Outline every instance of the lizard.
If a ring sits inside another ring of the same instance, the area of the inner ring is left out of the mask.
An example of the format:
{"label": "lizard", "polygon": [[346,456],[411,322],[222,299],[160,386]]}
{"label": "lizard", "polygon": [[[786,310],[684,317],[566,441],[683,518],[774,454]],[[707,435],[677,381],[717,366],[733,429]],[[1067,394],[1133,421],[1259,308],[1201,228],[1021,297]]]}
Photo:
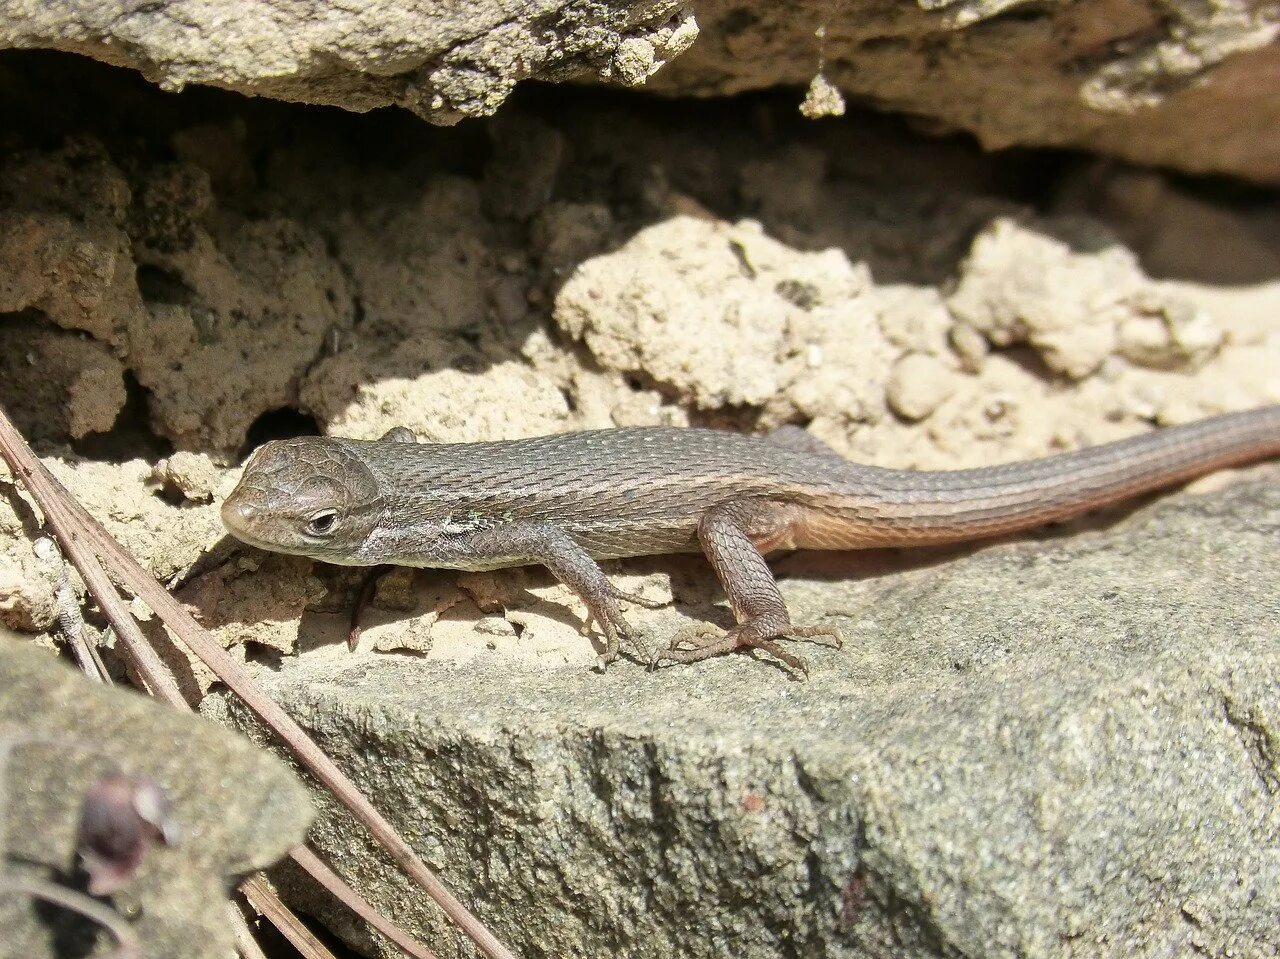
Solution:
{"label": "lizard", "polygon": [[1090,448],[1004,465],[944,471],[899,470],[853,463],[798,426],[761,436],[701,428],[635,427],[571,432],[517,440],[469,443],[420,443],[403,427],[373,441],[311,436],[269,441],[251,453],[238,484],[220,507],[224,524],[237,539],[254,546],[342,565],[397,565],[477,571],[540,563],[580,598],[607,642],[600,666],[617,659],[620,639],[632,636],[619,602],[640,600],[614,588],[600,566],[602,560],[685,552],[705,552],[727,595],[737,625],[717,637],[702,632],[679,638],[650,656],[650,668],[662,662],[691,663],[744,647],[763,650],[797,671],[808,671],[805,659],[778,646],[778,639],[840,635],[832,626],[794,626],[764,555],[775,550],[907,547],[982,539],[1044,525],[1221,469],[1280,455],[1279,404],[1166,428]]}

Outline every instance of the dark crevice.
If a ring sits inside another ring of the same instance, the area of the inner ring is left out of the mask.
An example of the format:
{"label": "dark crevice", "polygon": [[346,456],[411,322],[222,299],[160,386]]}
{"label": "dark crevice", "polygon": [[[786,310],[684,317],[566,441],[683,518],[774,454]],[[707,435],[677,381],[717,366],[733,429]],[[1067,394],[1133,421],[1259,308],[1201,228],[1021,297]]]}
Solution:
{"label": "dark crevice", "polygon": [[154,462],[173,453],[175,448],[172,442],[152,431],[150,427],[149,392],[130,371],[126,370],[124,376],[126,400],[110,430],[90,434],[71,443],[73,450],[83,458],[113,463],[122,463],[135,458]]}
{"label": "dark crevice", "polygon": [[[322,920],[298,909],[296,904],[292,904],[296,914],[310,933],[316,937],[337,959],[358,959],[371,953],[367,951],[358,952],[351,949],[331,931],[325,926]],[[265,920],[259,920],[254,927],[254,931],[266,955],[270,957],[297,957],[299,953],[273,924]],[[311,879],[299,879],[305,882],[318,889]],[[371,942],[365,945],[366,950],[371,949]],[[296,869],[290,868],[289,871],[296,874]]]}
{"label": "dark crevice", "polygon": [[195,291],[190,288],[181,277],[173,273],[151,265],[144,264],[138,266],[136,272],[136,281],[143,299],[149,303],[166,305],[187,306],[197,302]]}
{"label": "dark crevice", "polygon": [[177,508],[181,508],[190,504],[185,493],[177,487],[166,481],[161,484],[154,494],[167,505]]}
{"label": "dark crevice", "polygon": [[1018,6],[1004,9],[973,24],[968,30],[977,32],[987,28],[999,29],[1005,24],[1036,24],[1051,20],[1055,9],[1052,4],[1032,1]]}
{"label": "dark crevice", "polygon": [[[80,959],[99,954],[98,947],[102,941],[111,941],[111,936],[97,923],[78,913],[42,899],[35,899],[32,907],[41,924],[48,928],[51,954],[68,959]],[[87,896],[88,875],[79,864],[72,870],[54,869],[48,877],[54,884]]]}
{"label": "dark crevice", "polygon": [[246,662],[263,666],[277,672],[282,666],[285,654],[275,647],[255,642],[249,641],[244,643],[245,657]]}
{"label": "dark crevice", "polygon": [[314,417],[289,407],[282,407],[261,414],[253,423],[247,432],[245,441],[239,453],[243,457],[262,444],[272,440],[293,438],[303,436],[317,436],[321,434],[318,422]]}
{"label": "dark crevice", "polygon": [[721,35],[726,37],[744,33],[754,27],[759,21],[759,15],[751,9],[746,7],[736,7],[728,12],[720,21],[719,28]]}
{"label": "dark crevice", "polygon": [[1056,372],[1048,366],[1040,352],[1029,346],[1022,344],[1018,344],[1007,347],[998,347],[992,351],[1020,367],[1027,373],[1048,384],[1061,384],[1065,379],[1064,375]]}

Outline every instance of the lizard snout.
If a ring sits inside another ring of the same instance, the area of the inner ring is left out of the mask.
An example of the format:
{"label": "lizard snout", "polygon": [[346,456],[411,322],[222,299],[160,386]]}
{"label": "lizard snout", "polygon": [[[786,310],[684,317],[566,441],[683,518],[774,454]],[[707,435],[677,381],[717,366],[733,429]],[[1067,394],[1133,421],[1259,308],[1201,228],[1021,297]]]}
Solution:
{"label": "lizard snout", "polygon": [[247,500],[237,497],[234,493],[224,501],[221,510],[221,517],[224,524],[228,529],[234,532],[247,531],[259,514],[259,507]]}

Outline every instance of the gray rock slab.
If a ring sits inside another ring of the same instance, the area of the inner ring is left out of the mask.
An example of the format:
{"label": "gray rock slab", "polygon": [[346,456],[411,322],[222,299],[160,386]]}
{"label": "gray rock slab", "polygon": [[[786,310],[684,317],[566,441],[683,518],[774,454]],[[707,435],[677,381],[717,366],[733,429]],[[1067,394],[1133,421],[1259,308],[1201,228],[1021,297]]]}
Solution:
{"label": "gray rock slab", "polygon": [[[746,654],[650,673],[632,663],[593,673],[477,660],[463,667],[389,655],[307,654],[270,677],[269,688],[374,799],[453,888],[522,956],[952,957],[1269,956],[1280,950],[1280,595],[1280,470],[1263,466],[1223,491],[1176,495],[1109,523],[955,555],[935,554],[916,567],[850,579],[864,562],[852,554],[784,559],[785,590],[798,622],[832,616],[845,633],[844,649],[808,648],[813,672],[806,683]],[[315,835],[337,866],[445,955],[472,954],[345,818],[328,810]],[[292,876],[283,875],[287,893],[371,956],[380,948]]]}
{"label": "gray rock slab", "polygon": [[[7,634],[0,637],[0,746],[5,759],[0,787],[0,888],[6,877],[40,878],[83,890],[75,849],[82,804],[88,786],[113,770],[152,777],[167,793],[178,832],[176,845],[150,848],[132,880],[104,902],[135,932],[145,957],[226,959],[233,951],[228,913],[228,891],[241,876],[272,864],[303,839],[313,813],[303,785],[279,760],[240,737],[195,716],[157,704],[136,693],[96,686],[43,650]],[[0,897],[0,955],[34,959],[83,955],[104,954],[111,940],[64,911],[7,890]]]}

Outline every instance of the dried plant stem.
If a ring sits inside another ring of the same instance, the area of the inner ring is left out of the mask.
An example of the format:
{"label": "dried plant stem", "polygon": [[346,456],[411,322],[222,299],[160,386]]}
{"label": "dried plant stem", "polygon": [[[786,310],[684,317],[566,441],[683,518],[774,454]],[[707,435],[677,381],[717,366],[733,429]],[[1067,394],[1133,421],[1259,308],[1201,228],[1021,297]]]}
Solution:
{"label": "dried plant stem", "polygon": [[391,923],[350,888],[335,872],[308,847],[299,845],[291,853],[291,858],[335,897],[414,959],[437,959],[436,954],[409,937],[397,926]]}
{"label": "dried plant stem", "polygon": [[267,959],[266,955],[258,944],[246,915],[236,903],[227,903],[228,915],[233,931],[235,945],[241,959]]}
{"label": "dried plant stem", "polygon": [[0,408],[0,453],[30,492],[62,546],[98,600],[150,689],[160,697],[176,705],[187,705],[171,676],[134,622],[97,560],[100,555],[121,583],[159,615],[169,629],[278,736],[306,768],[364,823],[374,837],[490,959],[515,959],[514,955],[445,888],[409,845],[289,715],[262,691],[250,676],[165,588],[143,569],[70,494],[32,452],[5,413]]}
{"label": "dried plant stem", "polygon": [[336,959],[333,953],[319,941],[291,910],[287,909],[260,878],[252,878],[242,883],[241,889],[249,903],[270,921],[300,953],[306,959]]}
{"label": "dried plant stem", "polygon": [[[101,606],[103,614],[110,620],[118,636],[152,694],[182,708],[189,708],[176,683],[127,610],[116,589],[107,576],[93,551],[76,529],[77,524],[69,509],[70,495],[34,457],[5,414],[0,409],[0,452],[33,496],[62,547]],[[27,458],[30,465],[24,464],[20,457],[10,457],[15,449]]]}

